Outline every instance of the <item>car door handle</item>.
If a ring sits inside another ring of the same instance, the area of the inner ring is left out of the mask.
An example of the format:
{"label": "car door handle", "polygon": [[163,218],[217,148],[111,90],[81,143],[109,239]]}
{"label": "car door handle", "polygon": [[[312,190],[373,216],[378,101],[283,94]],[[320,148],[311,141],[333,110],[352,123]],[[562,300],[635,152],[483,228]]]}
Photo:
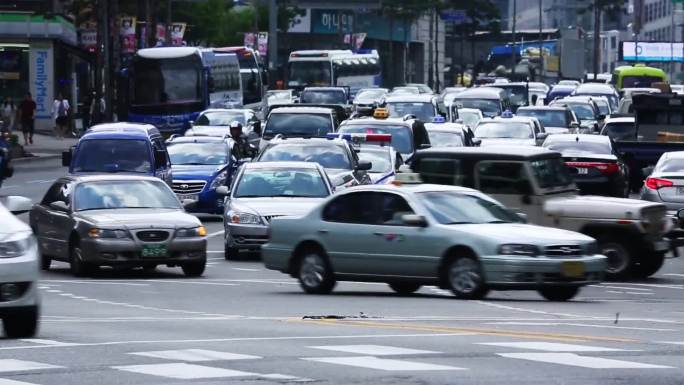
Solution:
{"label": "car door handle", "polygon": [[326,234],[330,231],[326,229],[320,229],[319,228],[318,233],[322,234]]}
{"label": "car door handle", "polygon": [[379,236],[384,236],[385,234],[386,233],[378,232],[373,232],[374,235]]}

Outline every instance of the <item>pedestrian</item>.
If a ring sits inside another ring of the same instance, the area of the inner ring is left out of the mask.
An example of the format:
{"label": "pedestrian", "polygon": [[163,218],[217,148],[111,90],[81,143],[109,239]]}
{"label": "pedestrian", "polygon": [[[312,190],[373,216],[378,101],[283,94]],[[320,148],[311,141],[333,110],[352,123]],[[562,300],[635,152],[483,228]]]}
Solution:
{"label": "pedestrian", "polygon": [[65,100],[60,92],[54,102],[53,101],[52,115],[55,122],[55,130],[57,138],[62,139],[66,133],[68,127],[69,121],[68,117],[70,105],[66,99]]}
{"label": "pedestrian", "polygon": [[0,119],[3,123],[1,131],[11,133],[13,129],[15,118],[17,113],[16,109],[17,109],[11,97],[9,96],[5,98],[3,103],[0,109]]}
{"label": "pedestrian", "polygon": [[104,93],[99,100],[99,104],[95,91],[92,91],[91,96],[89,108],[90,122],[90,126],[98,124],[103,121],[104,114],[106,110],[106,106],[104,97]]}
{"label": "pedestrian", "polygon": [[33,144],[34,124],[34,118],[36,107],[37,107],[35,101],[33,101],[32,96],[30,92],[28,92],[18,108],[24,141],[24,145]]}

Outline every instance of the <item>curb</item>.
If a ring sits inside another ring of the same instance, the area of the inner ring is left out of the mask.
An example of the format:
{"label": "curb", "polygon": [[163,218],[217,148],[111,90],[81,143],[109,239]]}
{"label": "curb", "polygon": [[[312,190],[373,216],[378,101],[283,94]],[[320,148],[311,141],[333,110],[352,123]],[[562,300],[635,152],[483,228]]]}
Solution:
{"label": "curb", "polygon": [[11,159],[12,164],[19,163],[27,163],[39,161],[44,160],[61,159],[62,155],[60,154],[51,154],[47,155],[35,156],[31,156],[16,158]]}

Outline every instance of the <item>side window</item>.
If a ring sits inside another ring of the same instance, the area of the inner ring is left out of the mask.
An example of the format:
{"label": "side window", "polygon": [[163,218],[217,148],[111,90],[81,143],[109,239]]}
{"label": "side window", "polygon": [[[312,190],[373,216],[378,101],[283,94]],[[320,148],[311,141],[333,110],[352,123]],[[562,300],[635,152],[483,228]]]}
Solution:
{"label": "side window", "polygon": [[386,225],[403,225],[402,216],[405,215],[414,214],[413,210],[405,199],[399,195],[390,193],[378,193],[377,195],[380,201],[380,206],[382,210],[379,224]]}
{"label": "side window", "polygon": [[432,184],[453,185],[459,186],[463,185],[464,177],[460,161],[458,160],[443,158],[419,158],[414,164],[414,166],[419,173],[423,182]]}
{"label": "side window", "polygon": [[329,202],[324,209],[322,216],[324,221],[333,222],[367,224],[374,224],[378,223],[379,217],[378,207],[375,201],[378,193],[368,192],[358,192],[341,195]]}
{"label": "side window", "polygon": [[[156,138],[152,140],[152,145],[154,153],[153,156],[156,156],[156,152],[157,150],[164,151],[166,150],[165,144],[161,138]],[[167,159],[167,164],[171,161]]]}
{"label": "side window", "polygon": [[45,195],[42,201],[41,200],[41,205],[45,206],[49,206],[51,203],[59,200],[59,193],[62,188],[65,184],[61,182],[55,182],[48,190]]}
{"label": "side window", "polygon": [[68,206],[70,207],[71,205],[71,198],[73,190],[74,184],[72,183],[67,183],[69,184],[64,184],[59,190],[57,198]]}
{"label": "side window", "polygon": [[524,163],[506,162],[494,162],[487,161],[483,162],[479,162],[476,167],[479,178],[479,188],[483,193],[504,194],[528,194],[531,190],[531,186],[524,167]]}

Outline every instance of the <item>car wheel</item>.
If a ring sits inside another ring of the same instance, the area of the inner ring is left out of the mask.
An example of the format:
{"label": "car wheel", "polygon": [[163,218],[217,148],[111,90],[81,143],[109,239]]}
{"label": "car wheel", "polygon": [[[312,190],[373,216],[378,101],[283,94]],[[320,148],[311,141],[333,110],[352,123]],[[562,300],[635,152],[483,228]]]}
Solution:
{"label": "car wheel", "polygon": [[485,297],[488,291],[480,264],[473,257],[460,257],[454,259],[447,265],[446,276],[449,287],[456,297],[460,299],[480,299]]}
{"label": "car wheel", "polygon": [[92,273],[93,269],[91,265],[84,261],[82,249],[81,249],[79,244],[77,244],[72,247],[70,259],[70,268],[73,275],[77,277],[83,277],[88,275]]}
{"label": "car wheel", "polygon": [[307,251],[302,257],[298,267],[298,279],[302,288],[306,293],[313,294],[329,294],[334,288],[336,281],[329,265],[324,256],[318,251]]}
{"label": "car wheel", "polygon": [[39,312],[37,307],[30,310],[22,311],[12,315],[3,318],[3,325],[5,333],[8,338],[29,338],[35,336],[38,328],[38,324]]}
{"label": "car wheel", "polygon": [[49,270],[51,266],[52,258],[46,255],[41,253],[40,259],[41,267],[42,270],[47,271]]}
{"label": "car wheel", "polygon": [[638,265],[633,268],[633,276],[637,278],[644,279],[649,277],[654,274],[663,266],[665,259],[665,253],[654,253],[652,254],[647,254],[645,258],[641,259]]}
{"label": "car wheel", "polygon": [[388,284],[392,290],[399,294],[404,295],[412,294],[413,293],[420,289],[421,285],[420,284],[405,282],[392,282]]}
{"label": "car wheel", "polygon": [[599,247],[601,251],[601,254],[605,255],[608,259],[606,270],[606,278],[611,279],[621,279],[628,278],[631,274],[633,263],[632,255],[627,245],[611,238],[607,239],[599,239]]}
{"label": "car wheel", "polygon": [[538,289],[538,291],[541,295],[541,296],[550,301],[558,302],[567,301],[575,297],[579,293],[580,288],[576,286],[547,286]]}
{"label": "car wheel", "polygon": [[157,267],[157,265],[145,265],[147,266],[143,266],[143,271],[147,273],[151,273],[155,271]]}
{"label": "car wheel", "polygon": [[226,245],[224,249],[224,256],[225,260],[235,260],[239,259],[239,249],[230,247]]}
{"label": "car wheel", "polygon": [[198,262],[188,263],[181,266],[182,270],[186,276],[191,277],[197,277],[201,276],[204,272],[206,267],[206,260],[202,260],[204,261]]}

